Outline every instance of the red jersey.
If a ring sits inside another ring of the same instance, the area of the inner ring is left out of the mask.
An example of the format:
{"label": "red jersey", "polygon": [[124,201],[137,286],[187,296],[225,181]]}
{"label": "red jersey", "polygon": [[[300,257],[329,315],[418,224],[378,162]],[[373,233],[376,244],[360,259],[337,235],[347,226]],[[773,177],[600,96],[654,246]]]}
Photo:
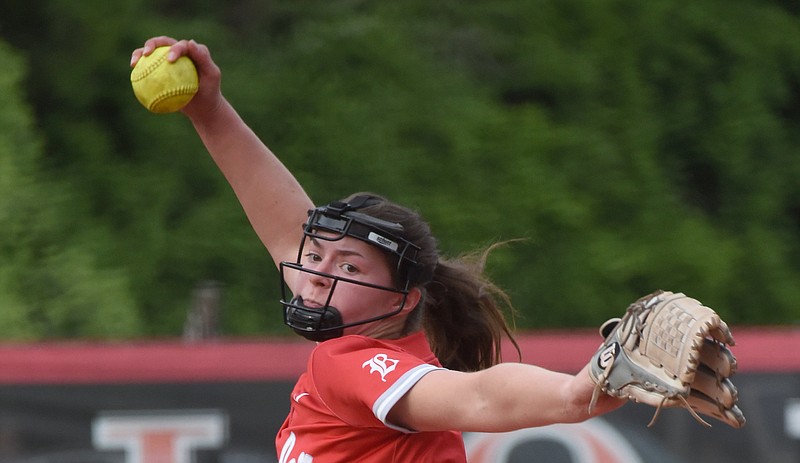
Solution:
{"label": "red jersey", "polygon": [[387,422],[387,415],[400,398],[421,378],[430,371],[442,368],[429,346],[424,334],[418,333],[398,340],[384,340],[352,335],[326,341],[320,344],[312,351],[306,372],[300,377],[292,393],[290,413],[278,433],[276,443],[280,463],[312,463],[353,462],[366,463],[413,462],[466,463],[465,449],[461,433],[453,431],[435,432],[414,432]]}

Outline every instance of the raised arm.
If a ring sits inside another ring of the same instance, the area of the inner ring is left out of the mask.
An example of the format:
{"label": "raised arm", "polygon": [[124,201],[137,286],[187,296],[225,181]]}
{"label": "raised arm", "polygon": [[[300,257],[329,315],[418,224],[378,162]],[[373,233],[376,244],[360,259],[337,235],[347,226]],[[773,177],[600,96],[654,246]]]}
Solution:
{"label": "raised arm", "polygon": [[430,431],[454,429],[467,432],[503,432],[558,423],[579,422],[615,409],[625,402],[602,393],[590,416],[588,410],[594,387],[586,367],[575,376],[530,365],[515,363],[503,363],[479,372],[465,373],[448,370],[439,370],[428,373],[395,405],[387,418],[391,423],[419,431]]}
{"label": "raised arm", "polygon": [[199,80],[199,91],[192,100],[182,111],[191,121],[211,156],[233,189],[254,229],[277,265],[281,260],[294,260],[301,237],[301,224],[305,221],[307,210],[313,207],[313,203],[294,176],[246,124],[221,93],[221,71],[214,62],[207,47],[192,40],[177,41],[168,37],[156,37],[146,41],[144,46],[132,52],[131,67],[143,55],[149,55],[157,46],[172,45],[167,61],[173,61],[184,54],[193,60],[198,70]]}

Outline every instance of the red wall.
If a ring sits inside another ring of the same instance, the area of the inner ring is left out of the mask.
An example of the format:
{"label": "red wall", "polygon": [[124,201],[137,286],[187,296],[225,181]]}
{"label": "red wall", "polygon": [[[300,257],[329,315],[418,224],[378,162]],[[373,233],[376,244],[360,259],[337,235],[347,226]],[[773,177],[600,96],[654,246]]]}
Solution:
{"label": "red wall", "polygon": [[[255,340],[224,340],[200,343],[185,343],[178,340],[158,340],[131,342],[55,342],[28,344],[0,344],[0,384],[76,384],[178,382],[292,380],[304,371],[306,359],[314,344],[298,338]],[[786,328],[734,328],[737,344],[732,349],[739,362],[739,373],[765,373],[800,372],[800,329]],[[592,330],[527,333],[518,337],[524,362],[559,371],[575,372],[585,365],[600,343],[599,335]],[[517,361],[514,350],[508,344],[504,350],[506,361]]]}
{"label": "red wall", "polygon": [[[191,449],[184,449],[186,460],[201,463],[244,461],[277,462],[273,441],[278,428],[288,413],[289,397],[295,379],[304,371],[306,359],[314,344],[299,338],[231,340],[187,344],[179,340],[153,340],[130,342],[55,342],[24,344],[0,344],[0,461],[18,463],[32,461],[43,463],[119,462],[124,449],[146,442],[155,424],[160,437],[164,436],[164,423],[172,423],[169,431],[177,440],[183,426],[205,426],[208,434]],[[576,425],[536,428],[511,433],[466,435],[471,463],[518,463],[535,454],[540,461],[555,460],[540,452],[551,451],[594,455],[593,459],[571,458],[570,462],[655,462],[684,463],[699,461],[794,463],[800,460],[800,328],[734,328],[737,344],[732,349],[739,362],[739,370],[733,381],[739,389],[740,405],[749,423],[739,430],[715,422],[714,428],[704,428],[681,409],[664,410],[653,428],[646,427],[653,414],[652,407],[632,403],[611,414]],[[601,342],[595,330],[531,332],[518,338],[524,361],[558,371],[575,372],[586,364]],[[149,463],[165,460],[142,452],[135,463]],[[115,433],[119,426],[139,432],[122,440]],[[507,361],[516,361],[510,345],[505,350]]]}

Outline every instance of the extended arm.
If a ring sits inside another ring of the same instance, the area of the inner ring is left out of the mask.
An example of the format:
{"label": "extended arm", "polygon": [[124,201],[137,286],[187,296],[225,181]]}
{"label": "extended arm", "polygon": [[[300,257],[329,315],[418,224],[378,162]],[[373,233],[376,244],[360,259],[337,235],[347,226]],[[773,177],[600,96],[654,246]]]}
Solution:
{"label": "extended arm", "polygon": [[502,432],[557,423],[578,422],[605,413],[621,406],[625,402],[602,394],[590,417],[588,409],[594,387],[586,367],[575,376],[544,369],[536,366],[516,363],[503,363],[479,372],[465,373],[447,370],[434,371],[424,376],[395,406],[388,416],[389,422],[419,431],[429,431],[453,429],[468,432]]}
{"label": "extended arm", "polygon": [[179,41],[166,37],[156,37],[147,41],[143,47],[133,52],[131,66],[143,55],[149,54],[158,46],[171,45],[171,54],[167,60],[172,61],[183,55],[189,56],[197,66],[200,84],[198,92],[192,100],[182,111],[190,119],[211,156],[232,187],[255,231],[268,250],[276,264],[284,260],[294,261],[301,236],[301,224],[306,220],[306,212],[313,207],[313,203],[293,175],[245,123],[221,93],[221,74],[205,46],[192,41]]}

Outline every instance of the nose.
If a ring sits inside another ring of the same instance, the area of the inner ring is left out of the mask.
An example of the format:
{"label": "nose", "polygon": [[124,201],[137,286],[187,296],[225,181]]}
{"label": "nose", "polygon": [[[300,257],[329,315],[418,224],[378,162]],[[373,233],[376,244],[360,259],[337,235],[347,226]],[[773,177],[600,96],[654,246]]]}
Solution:
{"label": "nose", "polygon": [[302,272],[301,278],[305,281],[301,286],[299,293],[302,294],[303,298],[310,306],[325,305],[329,303],[329,299],[333,291],[333,278],[309,272]]}
{"label": "nose", "polygon": [[[333,281],[331,277],[329,277],[315,273],[308,273],[308,279],[309,283],[315,287],[326,288],[331,286]],[[317,267],[315,270],[318,272],[322,272],[327,273]]]}
{"label": "nose", "polygon": [[309,285],[315,288],[320,289],[330,288],[333,284],[333,275],[335,264],[331,259],[325,258],[310,264],[306,264],[305,268],[309,271],[303,272]]}

